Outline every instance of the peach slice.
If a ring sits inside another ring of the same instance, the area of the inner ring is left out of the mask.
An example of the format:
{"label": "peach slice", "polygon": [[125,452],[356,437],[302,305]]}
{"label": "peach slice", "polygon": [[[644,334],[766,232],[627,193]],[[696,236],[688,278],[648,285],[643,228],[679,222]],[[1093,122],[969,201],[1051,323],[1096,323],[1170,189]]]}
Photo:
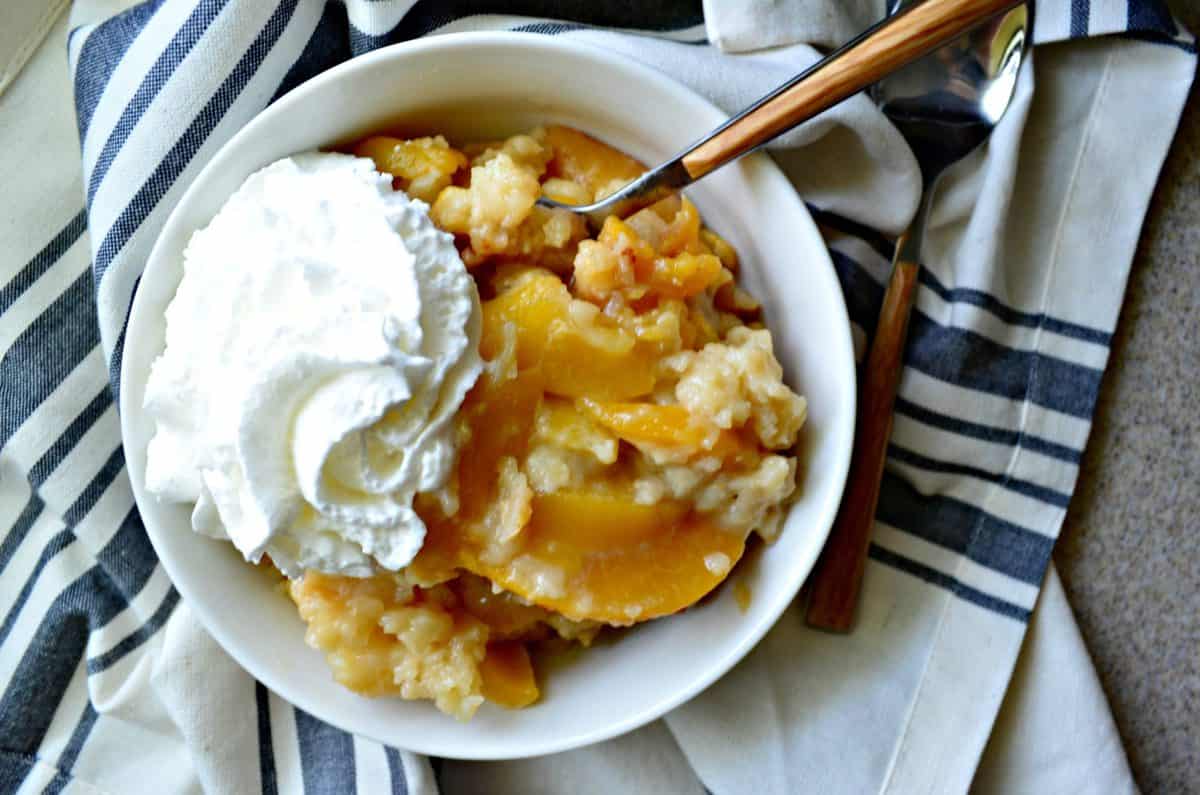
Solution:
{"label": "peach slice", "polygon": [[[627,625],[675,613],[690,606],[716,587],[740,558],[744,549],[745,536],[713,525],[696,516],[672,522],[664,518],[643,541],[614,544],[604,550],[587,550],[578,545],[578,520],[552,522],[539,517],[536,507],[524,552],[514,563],[524,560],[565,572],[564,588],[551,594],[538,587],[537,579],[526,576],[529,566],[489,564],[480,560],[465,561],[466,567],[483,575],[523,598],[576,620],[590,619],[616,625]],[[615,531],[596,528],[592,531],[601,535]]]}
{"label": "peach slice", "polygon": [[[542,362],[547,392],[567,397],[581,397],[590,395],[609,400],[621,400],[649,394],[653,390],[655,382],[655,356],[638,348],[623,354],[614,352],[611,347],[595,345],[595,335],[589,335],[577,328],[564,325],[555,329],[547,342]],[[617,333],[633,342],[632,336],[622,331]]]}
{"label": "peach slice", "polygon": [[527,529],[536,544],[540,540],[559,540],[579,550],[605,552],[615,548],[634,546],[654,538],[657,534],[678,524],[687,514],[687,506],[674,502],[665,502],[652,505],[634,503],[626,495],[595,492],[559,492],[534,496],[532,518]]}
{"label": "peach slice", "polygon": [[524,369],[540,362],[553,323],[562,321],[568,316],[571,298],[565,284],[552,272],[531,268],[516,273],[505,279],[505,289],[495,297],[483,303],[483,331],[480,346],[481,355],[487,359],[494,358],[502,346],[503,327],[511,322],[516,328],[518,365]]}
{"label": "peach slice", "polygon": [[542,636],[544,632],[543,622],[549,615],[543,608],[525,603],[507,592],[495,592],[490,582],[468,572],[462,572],[448,587],[454,592],[465,611],[488,626],[490,642],[519,639],[525,640]]}
{"label": "peach slice", "polygon": [[413,507],[426,523],[427,535],[421,550],[408,569],[419,580],[437,580],[458,566],[463,546],[471,543],[468,530],[484,526],[500,495],[499,470],[504,458],[521,459],[526,452],[544,392],[541,368],[535,364],[524,369],[497,367],[504,352],[502,324],[487,321],[486,304],[480,350],[490,365],[467,395],[459,412],[464,445],[460,452],[456,474],[458,511],[448,518],[435,497],[427,493],[418,494]]}
{"label": "peach slice", "polygon": [[633,335],[604,318],[593,305],[571,298],[565,284],[554,274],[540,269],[530,269],[505,280],[508,289],[483,304],[484,325],[481,352],[486,358],[496,355],[503,338],[502,327],[511,322],[516,328],[519,366],[526,367],[541,363],[546,392],[566,397],[596,396],[605,399],[620,399],[644,395],[653,390],[655,378],[655,353],[638,346]]}
{"label": "peach slice", "polygon": [[532,431],[543,388],[540,369],[534,368],[517,373],[515,378],[497,384],[485,383],[478,401],[466,407],[471,435],[468,454],[459,455],[458,490],[460,505],[459,519],[478,519],[486,513],[497,490],[497,475],[500,459],[507,456],[518,457],[523,455]]}
{"label": "peach slice", "polygon": [[604,402],[583,398],[577,402],[593,419],[616,434],[620,438],[635,445],[648,445],[662,447],[700,448],[707,434],[704,428],[694,421],[688,411],[683,406],[628,402]]}
{"label": "peach slice", "polygon": [[712,254],[696,254],[686,251],[672,257],[661,256],[654,259],[652,270],[646,277],[646,281],[657,294],[669,298],[686,298],[700,293],[720,279],[723,269],[721,262],[717,256]]}
{"label": "peach slice", "polygon": [[502,642],[488,644],[486,656],[480,666],[483,694],[486,699],[500,706],[510,709],[523,708],[537,701],[540,696],[529,655],[524,645],[518,642]]}
{"label": "peach slice", "polygon": [[760,455],[758,443],[751,437],[738,430],[722,430],[709,440],[710,431],[696,422],[683,406],[630,402],[603,402],[584,398],[576,403],[599,424],[631,444],[691,450],[694,455],[714,456],[731,463],[736,468],[746,466],[756,461]]}
{"label": "peach slice", "polygon": [[634,226],[613,216],[607,218],[597,239],[600,244],[608,247],[624,260],[631,263],[638,283],[646,285],[655,293],[666,298],[682,299],[698,294],[721,278],[723,267],[720,259],[714,254],[702,252],[698,242],[699,217],[690,203],[685,200],[675,220],[667,227],[658,252],[650,243],[639,236]]}
{"label": "peach slice", "polygon": [[[462,515],[451,518],[425,515],[430,534],[414,566],[425,566],[439,558],[493,581],[500,587],[532,603],[557,612],[573,620],[593,620],[616,625],[626,625],[670,614],[692,605],[719,584],[743,553],[745,534],[721,528],[700,517],[687,514],[684,506],[671,502],[649,505],[636,504],[629,494],[615,493],[562,493],[535,495],[530,523],[521,533],[516,554],[506,562],[485,557]],[[545,587],[547,574],[559,587]],[[475,453],[467,448],[462,456],[469,460]]]}
{"label": "peach slice", "polygon": [[434,201],[441,190],[450,184],[455,173],[467,166],[468,161],[462,153],[450,147],[442,136],[411,139],[402,139],[385,136],[371,136],[358,143],[352,151],[356,156],[370,158],[378,171],[391,174],[400,182],[399,187],[414,197],[430,203]]}
{"label": "peach slice", "polygon": [[[520,547],[510,561],[499,561],[486,557],[470,529],[484,519],[461,515],[442,517],[426,500],[416,503],[428,527],[426,542],[410,569],[413,573],[454,565],[486,578],[519,597],[574,620],[591,620],[624,626],[674,613],[689,607],[717,586],[743,554],[745,534],[723,529],[673,503],[645,506],[634,503],[627,495],[577,494],[535,495],[531,520],[518,539]],[[460,460],[471,460],[475,453],[468,447]],[[559,587],[545,588],[546,576]]]}
{"label": "peach slice", "polygon": [[628,182],[641,175],[645,169],[641,163],[616,149],[572,128],[556,125],[545,127],[544,142],[552,149],[553,156],[548,166],[548,174],[552,177],[571,180],[587,188],[594,195],[600,190],[613,188]]}
{"label": "peach slice", "polygon": [[737,273],[739,266],[739,259],[736,251],[726,240],[716,233],[706,228],[702,228],[700,232],[700,238],[710,251],[720,259],[724,267],[732,273]]}
{"label": "peach slice", "polygon": [[681,197],[676,211],[667,228],[666,233],[658,246],[659,253],[665,256],[674,257],[686,251],[694,253],[700,250],[699,244],[701,225],[701,218],[695,206],[685,197]]}
{"label": "peach slice", "polygon": [[417,494],[413,507],[426,525],[427,533],[421,550],[407,569],[416,579],[434,581],[445,578],[446,573],[458,567],[467,547],[478,543],[470,537],[470,529],[485,527],[490,514],[498,507],[501,486],[498,476],[502,459],[524,457],[543,393],[540,367],[519,371],[514,378],[500,380],[487,371],[467,395],[460,413],[465,421],[465,435],[468,441],[460,451],[457,470],[458,512],[447,518],[435,497],[428,493]]}

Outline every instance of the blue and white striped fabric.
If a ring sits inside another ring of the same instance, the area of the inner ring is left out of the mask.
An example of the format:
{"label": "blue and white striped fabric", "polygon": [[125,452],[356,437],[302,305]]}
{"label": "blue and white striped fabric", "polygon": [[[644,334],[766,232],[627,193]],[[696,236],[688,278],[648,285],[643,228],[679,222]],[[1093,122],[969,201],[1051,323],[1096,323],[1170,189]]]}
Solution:
{"label": "blue and white striped fabric", "polygon": [[[654,65],[734,111],[881,14],[883,1],[673,0],[657,4],[573,0],[77,0],[67,21],[64,1],[18,0],[0,35],[0,203],[0,747],[0,792],[226,793],[663,791],[764,792],[963,791],[972,783],[1029,624],[1074,484],[1141,221],[1195,70],[1195,40],[1175,24],[1160,0],[1045,0],[1036,11],[1034,67],[1023,72],[1015,106],[987,148],[948,175],[933,215],[868,571],[859,630],[847,639],[810,633],[791,612],[741,666],[702,696],[639,733],[597,747],[539,760],[488,764],[436,762],[347,735],[294,708],[250,679],[203,633],[158,564],[132,501],[114,404],[128,307],[155,236],[182,192],[221,144],[271,101],[312,75],[365,51],[424,35],[487,27],[575,37]],[[912,157],[865,98],[859,97],[784,139],[774,150],[825,231],[862,351],[878,311],[893,238],[913,213],[919,184]],[[1006,782],[1132,786],[1119,747],[1083,757],[1114,738],[1101,701],[1097,719],[1077,727],[1069,740],[1046,732],[1047,768]],[[1053,570],[1039,615],[1055,615],[1048,636],[1075,637]],[[1077,698],[1093,682],[1085,654],[1077,650],[1061,675]],[[1053,705],[1080,715],[1080,701]]]}

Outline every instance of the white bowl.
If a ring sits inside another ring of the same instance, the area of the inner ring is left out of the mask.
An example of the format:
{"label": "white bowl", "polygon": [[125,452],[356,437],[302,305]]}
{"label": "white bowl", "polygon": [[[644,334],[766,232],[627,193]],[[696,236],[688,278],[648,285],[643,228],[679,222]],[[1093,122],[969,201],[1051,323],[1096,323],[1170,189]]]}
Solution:
{"label": "white bowl", "polygon": [[446,757],[480,759],[513,758],[560,751],[617,736],[659,717],[707,687],[750,651],[796,596],[829,531],[845,481],[854,426],[855,374],[847,311],[828,254],[805,207],[781,172],[764,155],[751,156],[708,177],[688,191],[710,225],[734,244],[744,262],[744,284],[762,300],[789,383],[809,399],[809,418],[802,436],[800,495],[777,542],[740,564],[732,578],[744,581],[753,596],[743,613],[728,586],[698,608],[636,628],[617,641],[585,652],[547,678],[539,704],[513,712],[485,704],[471,722],[459,723],[425,702],[361,698],[335,683],[321,654],[306,646],[296,609],[228,545],[192,533],[188,506],[161,503],[144,490],[145,455],[153,424],[141,409],[148,370],[164,344],[164,311],[181,278],[181,251],[192,232],[206,224],[247,175],[281,156],[349,140],[397,122],[411,128],[476,140],[555,121],[576,126],[653,164],[724,120],[724,114],[688,89],[646,67],[568,39],[505,32],[439,36],[379,50],[319,75],[266,109],[217,153],[172,212],[146,266],[129,321],[122,376],[121,415],[128,467],[138,505],[157,553],[178,590],[207,629],[244,668],[281,696],[328,723],[391,745]]}

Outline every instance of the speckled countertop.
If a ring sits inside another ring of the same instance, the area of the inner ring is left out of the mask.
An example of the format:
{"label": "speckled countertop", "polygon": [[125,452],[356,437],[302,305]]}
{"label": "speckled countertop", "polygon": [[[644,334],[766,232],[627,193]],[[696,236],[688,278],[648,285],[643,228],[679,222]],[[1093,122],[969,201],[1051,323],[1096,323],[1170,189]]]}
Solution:
{"label": "speckled countertop", "polygon": [[[1195,86],[1154,196],[1137,252],[1078,485],[1054,558],[1115,714],[1139,786],[1147,793],[1200,792],[1200,417],[1196,408],[1200,400],[1200,88]],[[1193,0],[1172,0],[1176,15],[1193,31],[1200,31],[1200,4]]]}

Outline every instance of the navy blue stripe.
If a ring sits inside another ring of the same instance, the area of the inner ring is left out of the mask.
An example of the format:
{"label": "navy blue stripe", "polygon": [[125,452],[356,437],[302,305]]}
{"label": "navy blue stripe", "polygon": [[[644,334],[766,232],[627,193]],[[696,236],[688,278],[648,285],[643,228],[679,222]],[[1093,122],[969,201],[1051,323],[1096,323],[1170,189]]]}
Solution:
{"label": "navy blue stripe", "polygon": [[512,28],[512,32],[522,32],[535,33],[545,35],[557,35],[563,33],[572,31],[589,29],[588,26],[576,23],[548,22],[539,22],[519,26]]}
{"label": "navy blue stripe", "polygon": [[259,755],[260,777],[262,795],[278,795],[278,787],[274,756],[269,701],[269,693],[262,683],[256,681],[256,687],[255,691],[259,745]]}
{"label": "navy blue stripe", "polygon": [[[938,324],[918,310],[913,309],[906,352],[906,364],[943,381],[1020,401],[1029,400],[1039,405],[1085,418],[1090,417],[1099,389],[1102,371],[1045,354],[1014,349],[969,330]],[[867,269],[842,252],[830,249],[835,271],[841,285],[851,319],[865,331],[869,339],[874,334],[884,290]],[[1021,315],[975,290],[948,290],[923,268],[919,277],[946,300],[962,300],[986,307],[1004,320],[1041,322],[1046,327],[1056,326],[1075,337],[1094,336],[1090,341],[1101,342],[1101,333],[1041,316]]]}
{"label": "navy blue stripe", "polygon": [[364,54],[386,46],[406,40],[399,33],[396,29],[380,35],[369,34],[362,31],[355,26],[349,25],[349,39],[352,56]]}
{"label": "navy blue stripe", "polygon": [[99,716],[89,700],[80,719],[67,744],[59,755],[57,766],[62,770],[68,772],[72,770],[86,739]]}
{"label": "navy blue stripe", "polygon": [[1030,611],[1010,602],[998,598],[966,585],[952,577],[885,548],[875,543],[871,543],[868,554],[870,558],[885,565],[916,577],[925,582],[947,590],[964,600],[1003,616],[1027,623],[1030,617]]}
{"label": "navy blue stripe", "polygon": [[0,793],[16,793],[30,770],[37,762],[35,755],[11,752],[0,746]]}
{"label": "navy blue stripe", "polygon": [[159,564],[136,507],[127,513],[114,534],[96,556],[97,570],[106,577],[104,588],[113,591],[113,610],[106,601],[103,610],[97,611],[85,599],[84,606],[88,608],[91,620],[90,627],[94,629],[101,628],[138,595]]}
{"label": "navy blue stripe", "polygon": [[162,50],[155,62],[146,73],[142,81],[109,134],[93,166],[87,188],[87,201],[90,206],[99,185],[107,173],[113,161],[150,105],[179,65],[189,53],[224,7],[226,0],[204,0],[198,4]]}
{"label": "navy blue stripe", "polygon": [[115,400],[119,401],[121,376],[121,369],[123,361],[123,351],[135,297],[140,286],[141,275],[139,275],[133,285],[125,312],[125,317],[119,334],[110,355],[108,365],[109,387]]}
{"label": "navy blue stripe", "polygon": [[[1008,324],[1032,328],[1043,328],[1061,335],[1107,346],[1111,344],[1111,334],[1101,330],[1038,313],[1020,311],[1005,304],[986,292],[970,288],[960,287],[948,288],[927,268],[921,268],[920,273],[920,283],[929,288],[946,302],[971,304],[987,310]],[[843,234],[857,238],[867,244],[884,258],[890,261],[893,255],[894,243],[880,233],[862,224],[807,204],[815,220],[820,224]],[[866,270],[866,278],[876,286],[882,296],[882,287]],[[861,265],[846,257],[849,262],[862,269]]]}
{"label": "navy blue stripe", "polygon": [[685,30],[704,23],[702,5],[699,0],[662,0],[653,3],[619,2],[596,2],[592,0],[418,0],[393,30],[379,35],[368,34],[351,26],[351,49],[356,55],[393,43],[417,38],[450,23],[467,17],[486,14],[500,14],[549,19],[592,27],[618,27],[657,33]]}
{"label": "navy blue stripe", "polygon": [[[1090,417],[1099,389],[1102,372],[1076,363],[1034,352],[1014,349],[969,330],[939,325],[919,310],[914,310],[911,317],[905,363],[942,381],[1020,401],[1029,400],[1039,405],[1084,418]],[[831,250],[831,256],[852,319],[870,336],[874,331],[884,291],[867,270],[842,252]]]}
{"label": "navy blue stripe", "polygon": [[927,471],[966,476],[996,484],[1006,489],[1061,508],[1067,508],[1071,495],[1002,473],[991,472],[977,467],[934,459],[894,444],[889,445],[888,454],[889,458]]}
{"label": "navy blue stripe", "polygon": [[[130,598],[139,591],[149,573],[157,562],[135,506],[126,516],[112,539],[97,558],[103,569],[118,583],[124,586]],[[53,536],[44,548],[0,627],[0,646],[6,641],[25,604],[28,600],[42,572],[53,558],[77,539],[71,529],[63,529]]]}
{"label": "navy blue stripe", "polygon": [[163,0],[145,2],[110,17],[95,28],[83,45],[77,58],[74,80],[76,108],[80,141],[84,141],[99,100],[113,73],[135,39],[162,4]]}
{"label": "navy blue stripe", "polygon": [[[930,410],[898,396],[895,405],[896,412],[942,430],[988,442],[1018,446],[1073,464],[1080,464],[1080,451],[1020,432],[969,422]],[[883,288],[865,268],[840,251],[831,249],[829,253],[851,317],[870,337],[874,332],[883,297]],[[962,362],[961,353],[974,351],[974,357],[993,358],[995,353],[976,350],[982,345],[1002,352],[1010,349],[995,343],[983,344],[984,338],[959,329],[939,327],[926,317],[925,326],[939,329],[937,336],[956,352],[948,353],[924,347],[915,353],[926,364],[946,353],[951,360],[940,363],[942,371]],[[1029,364],[998,364],[996,372],[983,372],[987,382],[1003,382],[1010,393],[1023,398],[1027,383],[1021,368]],[[1099,385],[1099,372],[1081,368],[1087,374],[1085,391],[1080,400],[1093,400]],[[1034,366],[1061,361],[1047,357],[1039,357],[1033,361]],[[969,380],[975,384],[985,379],[976,374]],[[1051,503],[1062,498],[1043,494]],[[1014,482],[1013,489],[1025,489],[1021,482]],[[1054,366],[1050,370],[1061,376],[1061,368]],[[1033,488],[1026,491],[1037,491],[1038,485],[1028,484]],[[1068,367],[1080,367],[1069,363],[1062,363]],[[1038,354],[1023,353],[1024,357]],[[956,334],[962,339],[954,341]]]}
{"label": "navy blue stripe", "polygon": [[1164,37],[1157,33],[1138,31],[1129,31],[1118,35],[1122,38],[1162,45],[1170,46],[1192,55],[1197,54],[1197,46],[1194,41],[1190,41]]}
{"label": "navy blue stripe", "polygon": [[384,746],[389,771],[391,786],[391,795],[408,795],[409,791],[401,757],[398,750],[389,746]]}
{"label": "navy blue stripe", "polygon": [[1090,0],[1071,0],[1070,5],[1070,38],[1081,38],[1088,36],[1088,30],[1090,11]]}
{"label": "navy blue stripe", "polygon": [[616,27],[661,33],[688,29],[705,23],[701,0],[663,0],[653,3],[641,3],[624,0],[620,2],[597,2],[593,0],[418,0],[399,26],[417,36],[465,17],[486,14],[501,14],[549,19],[595,27]]}
{"label": "navy blue stripe", "polygon": [[43,791],[43,795],[58,795],[69,781],[72,770],[82,748],[98,719],[98,715],[90,701],[85,706],[83,713],[66,745],[57,760],[56,765],[58,771],[50,783]]}
{"label": "navy blue stripe", "polygon": [[897,395],[895,406],[895,411],[925,424],[956,434],[997,444],[1021,447],[1059,460],[1078,465],[1082,455],[1081,451],[1043,438],[1003,428],[967,421],[931,410],[911,402]]}
{"label": "navy blue stripe", "polygon": [[255,73],[282,33],[294,11],[298,0],[283,0],[237,64],[120,214],[99,246],[94,265],[97,282],[101,279],[114,258],[188,165],[198,150]]}
{"label": "navy blue stripe", "polygon": [[948,302],[972,304],[988,311],[1008,324],[1032,328],[1042,328],[1060,335],[1106,346],[1111,344],[1112,336],[1108,332],[1048,316],[1044,314],[1021,312],[1002,303],[989,294],[975,289],[959,287],[949,288],[942,284],[928,268],[920,268],[919,281]]}
{"label": "navy blue stripe", "polygon": [[[59,795],[69,782],[71,778],[68,774],[64,773],[60,770],[56,770],[54,775],[50,782],[43,791],[41,795]],[[15,792],[17,788],[15,786],[11,792]]]}
{"label": "navy blue stripe", "polygon": [[87,666],[89,675],[99,673],[107,669],[141,646],[157,632],[170,617],[180,598],[179,594],[172,586],[156,610],[144,624],[124,638],[110,650],[99,656],[88,660]]}
{"label": "navy blue stripe", "polygon": [[95,505],[117,476],[124,466],[125,462],[122,447],[118,446],[113,451],[97,473],[63,515],[64,520],[68,527],[74,527]]}
{"label": "navy blue stripe", "polygon": [[[535,22],[524,25],[518,25],[514,28],[508,29],[517,34],[538,34],[544,36],[555,36],[577,30],[605,30],[601,28],[595,28],[591,25],[583,25],[572,22]],[[673,38],[662,38],[662,40],[674,44],[685,44],[690,47],[695,47],[708,43],[707,38],[696,38],[696,40],[684,41]],[[660,33],[671,31],[657,31]]]}
{"label": "navy blue stripe", "polygon": [[847,307],[850,318],[863,329],[869,339],[873,338],[883,298],[884,290],[868,271],[849,257],[841,252],[831,248],[829,252]]}
{"label": "navy blue stripe", "polygon": [[909,338],[905,353],[905,363],[928,375],[948,383],[1004,397],[1014,401],[1028,401],[1047,408],[1088,420],[1099,392],[1102,371],[1052,356],[1010,348],[974,332],[940,325],[915,308],[910,318]]}
{"label": "navy blue stripe", "polygon": [[46,504],[36,492],[31,493],[23,509],[0,543],[0,574],[1,576],[15,553],[35,522],[41,516]]}
{"label": "navy blue stripe", "polygon": [[[518,26],[509,29],[514,32],[533,33],[543,35],[558,35],[564,33],[583,30],[597,30],[593,27],[575,23],[549,22],[537,22]],[[663,37],[663,41],[678,45],[695,46],[706,45],[710,43],[707,38],[694,40],[682,40]]]}
{"label": "navy blue stripe", "polygon": [[294,710],[305,795],[338,795],[356,791],[356,774],[352,736],[321,721],[295,706]]}
{"label": "navy blue stripe", "polygon": [[27,601],[41,573],[49,562],[60,552],[76,540],[71,530],[61,530],[53,536],[43,549],[30,574],[26,580],[4,620],[0,625],[0,646],[6,641],[24,605]]}
{"label": "navy blue stripe", "polygon": [[895,242],[876,230],[858,222],[840,215],[819,208],[811,204],[805,203],[814,220],[819,224],[835,231],[860,239],[878,253],[883,258],[890,261],[894,254]]}
{"label": "navy blue stripe", "polygon": [[31,468],[28,477],[31,484],[36,488],[40,487],[61,464],[87,432],[112,404],[112,396],[106,384],[69,425],[53,444]]}
{"label": "navy blue stripe", "polygon": [[99,331],[95,316],[95,302],[90,274],[84,272],[40,315],[22,332],[0,361],[0,449],[4,446],[22,424],[99,342]]}
{"label": "navy blue stripe", "polygon": [[1156,33],[1168,39],[1174,39],[1179,33],[1179,29],[1167,5],[1161,0],[1127,0],[1127,10],[1126,29],[1131,32]]}
{"label": "navy blue stripe", "polygon": [[922,495],[910,484],[893,473],[885,472],[882,481],[877,516],[880,521],[967,557],[981,565],[1019,580],[1036,586],[1040,584],[1051,555],[1053,539],[996,517],[972,505],[944,495]]}
{"label": "navy blue stripe", "polygon": [[[52,558],[74,541],[75,537],[71,529],[65,529],[58,532],[47,544],[0,627],[0,646],[4,643],[43,570]],[[98,473],[68,510],[64,518],[70,528],[91,509],[111,483],[124,465],[123,450],[119,446]],[[132,518],[140,529],[141,522],[134,508],[126,517],[117,535],[128,538],[129,534],[124,532]],[[136,550],[131,544],[130,553]]]}
{"label": "navy blue stripe", "polygon": [[147,567],[143,547],[149,546],[143,529],[134,509],[127,516],[121,527],[97,557],[99,563],[89,569],[61,592],[43,618],[27,649],[0,698],[0,734],[8,750],[34,755],[40,746],[74,672],[83,660],[89,631],[104,625],[123,609],[144,583],[153,569],[153,554]]}
{"label": "navy blue stripe", "polygon": [[345,5],[338,3],[326,3],[319,19],[305,46],[281,82],[271,100],[273,102],[297,86],[320,73],[349,59],[352,55],[350,45],[350,26]]}
{"label": "navy blue stripe", "polygon": [[65,254],[83,234],[86,229],[86,216],[82,210],[71,219],[21,270],[0,289],[0,315],[4,312],[43,274]]}
{"label": "navy blue stripe", "polygon": [[[126,516],[115,535],[96,557],[99,566],[121,590],[127,600],[132,600],[143,588],[158,564],[158,560],[135,505]],[[103,622],[98,621],[92,625],[99,629],[107,620]]]}
{"label": "navy blue stripe", "polygon": [[90,602],[99,610],[112,608],[111,588],[105,588],[103,576],[94,567],[69,586],[56,601],[38,629],[29,648],[0,699],[0,730],[9,749],[32,754],[39,748],[76,668],[82,660],[87,641],[89,617],[86,611],[79,608],[82,604]]}

